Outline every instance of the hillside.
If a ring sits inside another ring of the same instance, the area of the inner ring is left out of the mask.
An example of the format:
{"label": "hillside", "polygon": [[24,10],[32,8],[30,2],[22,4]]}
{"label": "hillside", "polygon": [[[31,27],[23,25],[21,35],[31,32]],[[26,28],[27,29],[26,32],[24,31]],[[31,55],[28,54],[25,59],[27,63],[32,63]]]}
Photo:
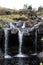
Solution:
{"label": "hillside", "polygon": [[37,16],[42,16],[43,18],[43,7],[42,10],[34,11],[36,10],[28,9],[21,9],[19,10],[6,8],[0,7],[0,23],[1,21],[0,26],[2,26],[2,22],[13,22],[21,20],[23,21],[27,21],[31,23],[35,22],[37,18]]}

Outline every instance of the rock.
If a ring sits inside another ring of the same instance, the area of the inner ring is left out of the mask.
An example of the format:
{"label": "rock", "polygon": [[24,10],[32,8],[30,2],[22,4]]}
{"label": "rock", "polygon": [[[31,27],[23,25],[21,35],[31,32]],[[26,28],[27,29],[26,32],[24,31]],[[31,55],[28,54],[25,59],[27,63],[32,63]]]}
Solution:
{"label": "rock", "polygon": [[42,22],[42,19],[38,17],[36,19],[37,22]]}
{"label": "rock", "polygon": [[31,32],[29,36],[27,32],[27,35],[25,32],[23,36],[22,47],[22,53],[27,54],[27,55],[31,54],[35,52],[35,48],[34,39],[35,38],[34,31],[32,33]]}
{"label": "rock", "polygon": [[43,51],[39,53],[38,56],[41,62],[42,60],[43,62]]}
{"label": "rock", "polygon": [[8,54],[12,56],[16,55],[17,53],[18,55],[19,43],[18,36],[18,32],[15,28],[16,32],[14,30],[13,34],[10,29],[8,35]]}
{"label": "rock", "polygon": [[0,59],[3,59],[4,55],[1,50],[0,48]]}
{"label": "rock", "polygon": [[3,29],[0,29],[0,47],[1,51],[0,54],[2,54],[3,56],[4,50],[4,42],[5,38],[4,37],[4,33]]}
{"label": "rock", "polygon": [[17,28],[21,28],[23,24],[23,22],[22,21],[18,21],[17,25],[16,23]]}
{"label": "rock", "polygon": [[16,28],[12,28],[11,31],[12,34],[16,34],[18,31]]}
{"label": "rock", "polygon": [[29,18],[33,20],[36,19],[37,17],[37,16],[35,12],[33,11],[32,11],[27,14],[31,17]]}

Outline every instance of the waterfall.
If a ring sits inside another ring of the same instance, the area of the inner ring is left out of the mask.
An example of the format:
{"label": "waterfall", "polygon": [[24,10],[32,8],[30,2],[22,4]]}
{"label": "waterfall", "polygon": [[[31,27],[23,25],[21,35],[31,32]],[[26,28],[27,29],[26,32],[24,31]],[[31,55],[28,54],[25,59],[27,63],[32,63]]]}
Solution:
{"label": "waterfall", "polygon": [[19,54],[22,54],[21,50],[22,48],[22,43],[23,31],[22,33],[19,29],[19,35],[18,33],[19,37],[19,44],[20,42],[19,47]]}
{"label": "waterfall", "polygon": [[24,21],[22,28],[25,28],[25,23]]}
{"label": "waterfall", "polygon": [[37,23],[39,24],[34,25],[35,31],[36,29],[35,34],[35,54],[37,54],[37,33],[39,26],[43,23],[41,22]]}
{"label": "waterfall", "polygon": [[13,28],[15,28],[13,24],[11,23],[13,22],[10,22],[10,26],[11,30]]}
{"label": "waterfall", "polygon": [[8,39],[8,33],[7,29],[4,30],[5,34],[5,55],[7,55],[7,51],[8,43],[7,45]]}
{"label": "waterfall", "polygon": [[35,52],[37,55],[37,30],[36,28],[35,35]]}
{"label": "waterfall", "polygon": [[42,23],[43,22],[38,22],[38,23],[34,25],[31,29],[31,30],[35,29],[35,43],[34,41],[35,45],[35,53],[31,55],[37,55],[37,32],[39,27]]}
{"label": "waterfall", "polygon": [[[22,54],[21,50],[22,48],[22,42],[23,34],[23,30],[22,33],[19,29],[19,35],[18,33],[19,37],[19,44],[20,42],[19,47],[19,54]],[[22,29],[25,28],[25,23],[24,21],[22,28]]]}
{"label": "waterfall", "polygon": [[8,55],[8,29],[6,28],[4,29],[5,37],[5,53],[4,57],[6,58],[10,58],[12,57]]}
{"label": "waterfall", "polygon": [[[22,53],[22,45],[23,33],[24,35],[23,31],[22,31],[19,29],[18,28],[19,34],[18,32],[19,40],[19,53],[15,56],[13,57],[28,57],[28,56]],[[24,21],[22,28],[22,29],[25,28],[25,23]]]}

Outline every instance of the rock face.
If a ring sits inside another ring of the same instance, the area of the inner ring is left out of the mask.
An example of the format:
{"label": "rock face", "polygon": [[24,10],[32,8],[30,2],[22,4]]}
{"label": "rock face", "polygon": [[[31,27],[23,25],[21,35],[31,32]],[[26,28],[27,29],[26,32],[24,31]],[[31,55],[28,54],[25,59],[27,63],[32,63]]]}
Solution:
{"label": "rock face", "polygon": [[25,54],[30,54],[35,52],[35,43],[34,45],[35,39],[35,32],[33,31],[29,33],[31,34],[30,35],[26,34],[23,35],[23,39],[22,48],[22,52]]}
{"label": "rock face", "polygon": [[[37,27],[35,26],[36,24],[39,24],[37,22],[33,26],[34,29],[31,29],[33,27],[29,25],[28,22],[21,22],[21,21],[20,22],[17,22],[17,23],[15,22],[15,23],[12,23],[12,27],[11,28],[9,27],[10,24],[8,25],[8,28],[6,27],[4,29],[7,28],[7,29],[10,29],[8,30],[8,42],[7,43],[8,46],[7,47],[8,47],[7,51],[9,55],[13,56],[19,53],[19,45],[20,45],[20,42],[19,43],[20,39],[18,38],[20,36],[18,34],[19,33],[19,30],[21,32],[21,35],[23,33],[23,36],[22,36],[22,45],[21,45],[21,51],[23,54],[27,54],[28,56],[29,54],[35,53],[35,45],[37,43],[37,48],[36,49],[37,49],[37,52],[39,53],[39,52],[43,51],[43,40],[41,40],[43,38],[43,25],[39,26],[39,28],[37,29],[37,39],[35,43],[35,39],[36,37],[35,37],[36,28],[34,28],[34,27]],[[3,53],[5,51],[5,46],[4,45],[5,45],[5,34],[4,34],[4,31],[2,29],[0,29],[0,48]],[[8,24],[8,23],[7,23]],[[37,25],[38,26],[38,25]],[[42,27],[41,27],[42,26]]]}
{"label": "rock face", "polygon": [[43,51],[39,53],[38,56],[40,58],[40,62],[41,60],[43,63]]}
{"label": "rock face", "polygon": [[[23,37],[22,48],[22,52],[25,54],[29,54],[27,55],[34,53],[35,53],[35,43],[37,44],[36,50],[37,48],[37,53],[41,52],[42,50],[43,52],[43,40],[41,40],[43,37],[43,35],[42,26],[40,30],[40,27],[37,31],[37,41],[35,42],[35,30],[33,30],[32,33],[31,31],[29,36],[28,33],[26,34],[24,33]],[[39,31],[40,31],[40,32],[39,33]]]}
{"label": "rock face", "polygon": [[40,48],[38,47],[39,48],[41,52],[42,50],[43,52],[43,24],[41,24],[39,28],[38,35],[38,46],[39,46],[40,44]]}
{"label": "rock face", "polygon": [[9,30],[8,43],[8,54],[12,56],[13,56],[18,53],[19,44],[18,35],[18,30],[15,29],[13,32],[13,30]]}
{"label": "rock face", "polygon": [[3,29],[0,29],[0,57],[2,57],[4,52],[4,33]]}

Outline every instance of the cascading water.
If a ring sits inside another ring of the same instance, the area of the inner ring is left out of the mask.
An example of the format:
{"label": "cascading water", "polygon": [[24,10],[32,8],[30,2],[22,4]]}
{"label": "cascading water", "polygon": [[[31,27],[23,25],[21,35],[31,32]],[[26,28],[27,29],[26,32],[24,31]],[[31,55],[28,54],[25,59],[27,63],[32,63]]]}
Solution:
{"label": "cascading water", "polygon": [[[18,54],[14,57],[27,57],[27,55],[23,54],[22,53],[22,43],[23,35],[23,31],[22,31],[18,29],[19,33],[18,32],[19,40],[19,54]],[[22,27],[22,29],[25,28],[25,22]]]}
{"label": "cascading water", "polygon": [[13,28],[15,28],[13,24],[11,23],[13,22],[10,22],[10,26],[11,30]]}
{"label": "cascading water", "polygon": [[21,50],[22,46],[22,42],[23,32],[22,33],[19,29],[19,35],[18,33],[19,37],[19,44],[20,42],[19,47],[19,54],[22,54]]}
{"label": "cascading water", "polygon": [[24,21],[22,28],[25,28],[25,23]]}
{"label": "cascading water", "polygon": [[41,23],[40,21],[38,24],[34,25],[35,29],[36,29],[35,34],[35,55],[37,55],[37,32],[39,27]]}
{"label": "cascading water", "polygon": [[35,32],[35,52],[37,55],[37,29]]}
{"label": "cascading water", "polygon": [[40,23],[34,25],[32,29],[32,30],[35,29],[35,53],[31,55],[37,55],[37,32],[39,27],[42,22],[38,22]]}
{"label": "cascading water", "polygon": [[11,58],[11,56],[9,56],[7,50],[8,52],[8,29],[6,28],[4,29],[5,37],[5,53],[4,57],[7,58]]}
{"label": "cascading water", "polygon": [[37,55],[37,30],[36,28],[35,35],[35,43],[34,41],[35,45],[35,53],[31,55]]}
{"label": "cascading water", "polygon": [[[19,44],[20,42],[19,47],[19,53],[21,56],[22,52],[21,50],[22,48],[22,41],[23,35],[23,31],[19,30],[18,37],[19,35]],[[24,21],[22,28],[25,28],[25,23]]]}

